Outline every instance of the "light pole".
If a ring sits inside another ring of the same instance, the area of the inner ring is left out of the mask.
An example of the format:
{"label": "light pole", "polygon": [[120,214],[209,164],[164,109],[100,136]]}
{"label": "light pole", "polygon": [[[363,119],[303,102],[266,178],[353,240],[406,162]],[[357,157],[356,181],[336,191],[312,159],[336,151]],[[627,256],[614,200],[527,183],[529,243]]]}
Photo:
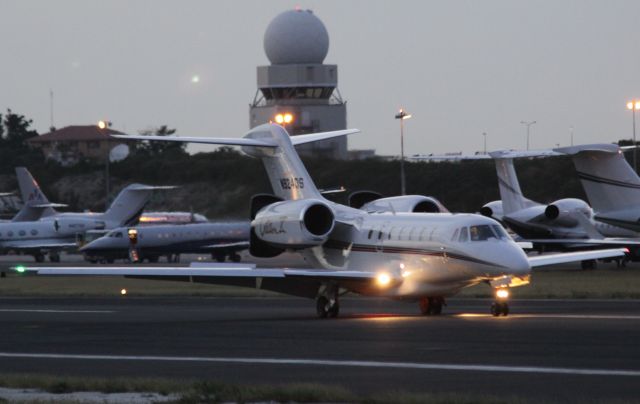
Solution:
{"label": "light pole", "polygon": [[529,150],[529,146],[530,128],[531,126],[537,123],[535,120],[533,121],[521,121],[521,124],[526,125],[527,129],[526,142],[526,150]]}
{"label": "light pole", "polygon": [[632,110],[633,139],[633,153],[634,171],[638,172],[637,171],[637,156],[636,133],[636,118],[635,120],[636,111],[640,109],[640,100],[633,100],[627,103],[627,109]]}
{"label": "light pole", "polygon": [[[105,202],[105,211],[108,210],[110,203],[109,199],[110,189],[110,140],[108,132],[106,134],[107,139],[107,143],[105,165],[105,191],[106,195]],[[100,120],[97,125],[98,129],[101,131],[106,130],[111,127],[112,123],[109,121],[104,120]]]}
{"label": "light pole", "polygon": [[481,134],[483,135],[484,151],[484,155],[488,154],[487,153],[487,134],[488,133],[484,132]]}
{"label": "light pole", "polygon": [[573,146],[574,142],[574,127],[572,126],[570,126],[570,145]]}
{"label": "light pole", "polygon": [[401,155],[400,165],[401,179],[401,195],[405,195],[406,193],[405,173],[404,168],[404,154],[403,125],[403,121],[412,117],[412,115],[407,113],[401,108],[398,113],[395,115],[395,119],[400,119],[400,133]]}

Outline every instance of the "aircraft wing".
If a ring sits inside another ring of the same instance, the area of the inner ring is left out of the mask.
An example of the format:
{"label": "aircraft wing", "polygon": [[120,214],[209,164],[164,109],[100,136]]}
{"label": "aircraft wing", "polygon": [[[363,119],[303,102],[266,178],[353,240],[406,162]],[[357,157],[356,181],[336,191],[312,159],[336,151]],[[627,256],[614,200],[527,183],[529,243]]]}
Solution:
{"label": "aircraft wing", "polygon": [[606,246],[624,246],[631,245],[635,246],[640,245],[640,239],[608,238],[601,239],[535,239],[525,240],[526,242],[543,244],[569,245],[576,246],[582,245],[587,246],[595,246],[599,245]]}
{"label": "aircraft wing", "polygon": [[213,244],[200,247],[203,249],[209,249],[213,250],[220,249],[245,249],[249,248],[249,241],[240,241],[242,242],[225,243]]}
{"label": "aircraft wing", "polygon": [[160,277],[165,279],[171,277],[194,277],[249,278],[303,278],[311,280],[341,280],[372,281],[377,278],[377,274],[373,272],[348,270],[342,271],[314,269],[268,268],[258,268],[253,264],[227,264],[205,263],[195,263],[188,267],[146,267],[124,266],[96,267],[16,267],[15,271],[41,275],[51,275],[68,276],[72,275],[87,276],[122,276],[145,277]]}
{"label": "aircraft wing", "polygon": [[77,244],[74,242],[65,241],[47,240],[31,240],[21,241],[15,240],[17,241],[6,241],[2,243],[1,247],[4,249],[20,249],[24,250],[41,249],[59,249],[76,248]]}
{"label": "aircraft wing", "polygon": [[222,138],[200,137],[165,136],[114,135],[111,135],[111,137],[123,139],[136,140],[157,140],[164,141],[183,142],[207,144],[225,145],[246,146],[271,147],[277,147],[277,144],[269,139],[262,140],[245,138]]}
{"label": "aircraft wing", "polygon": [[628,252],[626,248],[618,248],[614,249],[606,249],[575,252],[552,254],[548,254],[536,256],[529,256],[528,259],[532,268],[549,265],[589,260],[622,257]]}
{"label": "aircraft wing", "polygon": [[177,281],[238,286],[275,291],[303,297],[314,298],[317,294],[321,282],[332,281],[338,282],[342,288],[359,293],[381,293],[386,289],[380,285],[392,285],[402,281],[397,275],[385,274],[385,278],[379,278],[380,274],[366,271],[359,271],[355,270],[345,271],[280,268],[256,268],[255,265],[199,263],[188,267],[32,267],[19,266],[14,268],[15,272],[44,276],[122,276],[130,278]]}

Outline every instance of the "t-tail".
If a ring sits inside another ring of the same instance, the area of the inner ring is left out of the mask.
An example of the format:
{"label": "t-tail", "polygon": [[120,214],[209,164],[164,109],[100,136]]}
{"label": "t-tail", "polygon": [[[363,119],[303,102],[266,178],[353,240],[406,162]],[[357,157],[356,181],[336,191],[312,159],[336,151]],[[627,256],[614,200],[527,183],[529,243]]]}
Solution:
{"label": "t-tail", "polygon": [[122,190],[111,204],[108,210],[104,213],[103,218],[109,228],[134,225],[137,223],[146,205],[151,197],[153,190],[160,188],[174,188],[172,187],[160,187],[137,184],[130,184]]}
{"label": "t-tail", "polygon": [[554,150],[562,153],[571,155],[578,175],[591,205],[596,212],[601,213],[631,209],[640,207],[640,179],[631,166],[627,162],[621,149],[615,144],[593,144],[559,148]]}
{"label": "t-tail", "polygon": [[243,152],[254,157],[261,158],[265,167],[275,195],[279,198],[285,200],[314,199],[325,199],[316,187],[294,148],[295,145],[307,143],[360,132],[356,129],[350,129],[293,136],[289,136],[286,130],[281,126],[269,123],[255,127],[242,138],[217,138],[195,137],[161,136],[137,136],[119,135],[114,137],[129,139],[169,141],[209,144],[242,146]]}
{"label": "t-tail", "polygon": [[51,216],[57,214],[53,206],[66,206],[59,204],[52,204],[44,194],[40,188],[37,182],[25,167],[16,167],[15,171],[23,203],[23,208],[14,216],[13,221],[30,221],[37,220],[43,217]]}
{"label": "t-tail", "polygon": [[500,194],[502,201],[503,213],[507,215],[526,208],[537,205],[538,204],[524,197],[519,184],[514,165],[513,158],[501,158],[498,152],[491,154],[495,161]]}

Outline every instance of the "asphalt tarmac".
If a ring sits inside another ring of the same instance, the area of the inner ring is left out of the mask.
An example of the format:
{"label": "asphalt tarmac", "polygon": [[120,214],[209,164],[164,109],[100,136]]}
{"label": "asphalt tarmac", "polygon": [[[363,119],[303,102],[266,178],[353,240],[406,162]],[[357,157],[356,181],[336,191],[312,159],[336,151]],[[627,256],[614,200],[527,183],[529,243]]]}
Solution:
{"label": "asphalt tarmac", "polygon": [[640,301],[556,300],[511,302],[512,316],[496,319],[488,315],[489,300],[452,299],[441,317],[418,316],[417,304],[368,298],[344,298],[339,319],[315,319],[313,301],[293,298],[0,298],[0,373],[30,372],[60,375],[162,377],[217,380],[247,384],[268,384],[307,382],[341,385],[363,394],[400,390],[410,392],[449,392],[526,397],[535,400],[573,402],[619,399],[637,401],[640,397]]}

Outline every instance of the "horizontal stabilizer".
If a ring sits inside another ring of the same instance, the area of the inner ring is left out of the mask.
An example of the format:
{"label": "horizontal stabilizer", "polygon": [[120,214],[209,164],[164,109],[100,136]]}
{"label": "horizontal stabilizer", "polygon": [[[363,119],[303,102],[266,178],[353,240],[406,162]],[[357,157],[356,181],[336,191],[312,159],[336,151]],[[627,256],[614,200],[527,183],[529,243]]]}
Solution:
{"label": "horizontal stabilizer", "polygon": [[527,257],[532,268],[542,266],[566,263],[588,260],[622,257],[628,252],[625,248],[616,248],[614,249],[610,249],[596,250],[576,252],[551,254]]}
{"label": "horizontal stabilizer", "polygon": [[111,137],[132,140],[149,140],[164,141],[181,142],[207,144],[223,145],[244,146],[273,147],[277,147],[277,144],[273,140],[267,139],[237,138],[221,138],[199,137],[166,136],[153,136],[131,135],[111,135]]}
{"label": "horizontal stabilizer", "polygon": [[51,208],[65,207],[69,206],[67,204],[57,203],[34,204],[33,205],[28,203],[27,203],[27,205],[31,208],[36,208],[40,209]]}
{"label": "horizontal stabilizer", "polygon": [[323,140],[341,136],[344,136],[357,133],[361,131],[358,129],[346,129],[344,130],[332,131],[292,136],[291,141],[293,145],[296,145]]}

